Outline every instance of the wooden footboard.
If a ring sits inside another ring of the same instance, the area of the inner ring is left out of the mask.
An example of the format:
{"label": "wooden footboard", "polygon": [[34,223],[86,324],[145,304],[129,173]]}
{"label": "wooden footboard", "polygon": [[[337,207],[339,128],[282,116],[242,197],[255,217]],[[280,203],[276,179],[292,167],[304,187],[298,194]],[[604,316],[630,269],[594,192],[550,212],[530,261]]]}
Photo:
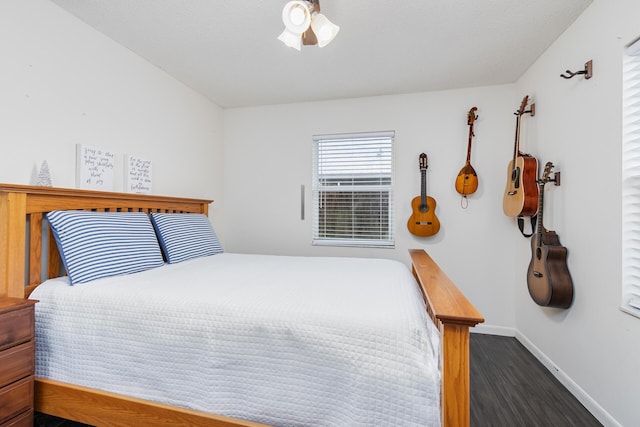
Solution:
{"label": "wooden footboard", "polygon": [[469,426],[470,422],[469,348],[469,328],[483,322],[483,317],[424,250],[415,249],[410,251],[412,262],[412,271],[421,289],[429,314],[441,332],[441,373],[442,377],[441,388],[442,423],[446,427]]}
{"label": "wooden footboard", "polygon": [[[43,187],[0,184],[0,296],[25,297],[44,279],[60,276],[61,264],[57,248],[48,227],[43,226],[45,213],[55,209],[70,210],[168,212],[207,213],[211,200],[181,198]],[[469,328],[485,320],[424,250],[411,250],[412,270],[423,294],[430,315],[440,330],[442,343],[441,348],[442,391],[441,400],[443,426],[448,427],[464,427],[469,425]],[[153,426],[181,425],[231,427],[257,427],[259,424],[156,403],[44,379],[36,379],[35,406],[37,411],[95,425],[127,426],[135,424]]]}

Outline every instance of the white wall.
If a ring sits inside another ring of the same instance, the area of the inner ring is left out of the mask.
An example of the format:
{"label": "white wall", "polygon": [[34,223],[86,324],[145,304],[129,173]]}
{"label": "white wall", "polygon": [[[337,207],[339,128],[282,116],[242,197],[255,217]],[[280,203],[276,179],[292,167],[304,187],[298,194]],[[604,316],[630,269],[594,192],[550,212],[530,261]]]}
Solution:
{"label": "white wall", "polygon": [[[49,1],[39,0],[5,0],[0,3],[0,51],[3,57],[0,73],[0,183],[34,184],[42,160],[48,160],[53,186],[75,188],[75,145],[80,143],[113,151],[117,154],[116,191],[122,191],[122,156],[126,153],[153,160],[153,192],[157,194],[222,199],[222,110],[201,96],[134,54],[81,22]],[[211,211],[217,212],[220,205],[215,203]]]}
{"label": "white wall", "polygon": [[[568,385],[593,398],[584,402],[608,424],[630,426],[640,425],[640,371],[637,367],[640,350],[640,320],[620,311],[621,287],[621,127],[622,118],[621,85],[623,47],[640,35],[640,3],[636,0],[596,0],[574,24],[530,69],[517,84],[518,95],[531,94],[536,101],[537,115],[530,120],[523,139],[531,141],[532,150],[541,162],[554,161],[562,172],[562,186],[548,188],[545,201],[545,226],[558,232],[561,242],[569,251],[568,262],[575,288],[575,300],[570,310],[543,309],[531,303],[522,274],[516,288],[516,327],[530,346],[546,355],[559,370],[570,378]],[[558,76],[566,69],[579,70],[588,59],[593,59],[594,75],[589,81],[579,77],[566,81]],[[523,242],[518,243],[517,271],[526,271],[529,246]]]}
{"label": "white wall", "polygon": [[[235,252],[379,257],[396,259],[408,263],[407,248],[425,248],[449,275],[465,292],[484,315],[493,332],[503,332],[502,328],[512,328],[514,323],[513,293],[516,280],[512,242],[522,238],[513,221],[502,214],[502,200],[507,166],[512,154],[515,119],[512,113],[517,109],[513,85],[500,86],[415,94],[225,110],[225,139],[226,249]],[[395,211],[396,249],[370,249],[311,246],[312,211],[311,206],[312,135],[318,134],[395,129]],[[439,234],[429,238],[416,238],[407,231],[406,223],[411,213],[410,200],[420,194],[420,175],[417,156],[424,151],[429,156],[428,192],[437,202],[436,214],[442,225]],[[479,176],[479,190],[470,197],[468,209],[461,209],[461,198],[454,188],[455,178],[465,162],[468,136],[467,111],[477,105],[479,118],[476,122],[471,161]],[[300,185],[306,186],[306,216],[304,221],[300,219]]]}

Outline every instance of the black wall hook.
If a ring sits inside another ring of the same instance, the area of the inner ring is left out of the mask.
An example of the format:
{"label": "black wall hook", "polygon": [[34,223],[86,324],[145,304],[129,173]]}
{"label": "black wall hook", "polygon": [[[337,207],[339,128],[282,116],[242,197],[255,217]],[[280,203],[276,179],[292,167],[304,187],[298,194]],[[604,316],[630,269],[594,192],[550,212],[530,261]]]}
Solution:
{"label": "black wall hook", "polygon": [[566,79],[569,79],[577,75],[585,75],[585,79],[589,79],[592,77],[593,69],[592,60],[590,60],[584,64],[584,70],[576,71],[578,72],[573,72],[569,70],[564,71],[568,75],[562,74],[560,76]]}

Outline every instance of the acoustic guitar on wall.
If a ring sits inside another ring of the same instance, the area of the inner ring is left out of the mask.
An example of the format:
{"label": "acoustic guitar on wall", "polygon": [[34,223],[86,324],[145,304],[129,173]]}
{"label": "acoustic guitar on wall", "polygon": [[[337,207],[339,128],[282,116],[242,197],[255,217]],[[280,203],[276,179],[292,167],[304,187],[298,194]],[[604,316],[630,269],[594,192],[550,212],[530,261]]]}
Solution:
{"label": "acoustic guitar on wall", "polygon": [[468,144],[466,162],[456,177],[455,186],[456,191],[464,197],[471,194],[475,193],[478,187],[478,179],[477,174],[471,164],[471,151],[472,139],[474,135],[473,127],[475,121],[478,117],[476,114],[477,107],[472,107],[467,115],[467,120],[469,128]]}
{"label": "acoustic guitar on wall", "polygon": [[536,158],[520,151],[520,137],[521,117],[527,113],[534,115],[535,110],[533,105],[527,111],[528,96],[525,96],[516,114],[517,118],[516,125],[515,140],[512,160],[509,163],[507,173],[507,181],[503,199],[503,210],[506,215],[511,217],[524,216],[535,216],[537,211],[538,193],[537,179],[538,177],[538,163]]}
{"label": "acoustic guitar on wall", "polygon": [[416,236],[425,237],[435,235],[440,230],[440,223],[435,213],[436,206],[436,202],[434,198],[427,195],[426,174],[428,167],[428,159],[426,153],[421,153],[419,157],[419,167],[421,174],[421,195],[413,198],[411,204],[413,212],[408,221],[407,226],[409,231]]}
{"label": "acoustic guitar on wall", "polygon": [[527,274],[527,283],[529,292],[532,298],[538,305],[561,308],[567,308],[571,305],[573,298],[573,282],[567,266],[567,249],[560,244],[559,238],[556,232],[545,229],[543,223],[544,185],[553,180],[558,186],[559,182],[559,173],[554,175],[553,179],[549,178],[554,164],[547,162],[543,176],[539,183],[539,196],[537,229],[531,240],[531,249],[532,255]]}

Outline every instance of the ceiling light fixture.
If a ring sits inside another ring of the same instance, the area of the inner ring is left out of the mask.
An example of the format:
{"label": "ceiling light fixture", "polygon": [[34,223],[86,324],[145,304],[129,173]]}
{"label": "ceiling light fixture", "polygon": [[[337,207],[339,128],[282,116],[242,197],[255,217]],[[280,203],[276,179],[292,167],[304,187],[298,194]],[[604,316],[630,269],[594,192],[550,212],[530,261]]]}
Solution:
{"label": "ceiling light fixture", "polygon": [[302,0],[298,1],[289,1],[284,7],[282,13],[282,19],[286,29],[277,38],[288,46],[296,49],[300,51],[302,45],[317,45],[323,47],[330,43],[337,34],[340,28],[336,25],[330,22],[320,11],[319,0]]}

